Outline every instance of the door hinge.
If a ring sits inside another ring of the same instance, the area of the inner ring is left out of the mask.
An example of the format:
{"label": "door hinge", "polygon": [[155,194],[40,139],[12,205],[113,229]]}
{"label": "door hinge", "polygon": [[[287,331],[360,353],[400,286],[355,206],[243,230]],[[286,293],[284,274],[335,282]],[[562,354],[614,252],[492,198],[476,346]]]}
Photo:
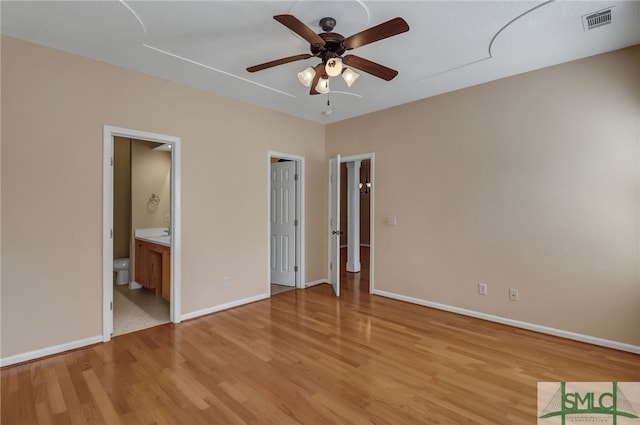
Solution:
{"label": "door hinge", "polygon": [[330,262],[330,270],[332,270],[333,264],[334,263]]}
{"label": "door hinge", "polygon": [[110,232],[110,238],[113,238],[113,229],[111,229]]}
{"label": "door hinge", "polygon": [[299,224],[299,223],[298,219],[295,219],[294,222],[294,226],[298,226]]}
{"label": "door hinge", "polygon": [[298,181],[299,179],[299,174],[296,173],[294,176],[294,181]]}
{"label": "door hinge", "polygon": [[111,301],[110,304],[110,310],[113,311],[113,301]]}
{"label": "door hinge", "polygon": [[114,160],[112,156],[110,159],[110,165],[113,166],[114,164]]}
{"label": "door hinge", "polygon": [[298,266],[296,266],[298,265],[294,266],[294,272],[298,272],[299,270]]}

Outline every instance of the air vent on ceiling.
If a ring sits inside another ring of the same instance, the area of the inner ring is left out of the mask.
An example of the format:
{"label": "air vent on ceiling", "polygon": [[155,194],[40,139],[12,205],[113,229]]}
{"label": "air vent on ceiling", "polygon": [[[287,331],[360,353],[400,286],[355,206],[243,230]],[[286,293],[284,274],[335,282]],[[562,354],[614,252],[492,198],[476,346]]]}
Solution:
{"label": "air vent on ceiling", "polygon": [[603,10],[582,16],[583,22],[584,32],[607,24],[610,24],[612,19],[611,14],[611,8]]}

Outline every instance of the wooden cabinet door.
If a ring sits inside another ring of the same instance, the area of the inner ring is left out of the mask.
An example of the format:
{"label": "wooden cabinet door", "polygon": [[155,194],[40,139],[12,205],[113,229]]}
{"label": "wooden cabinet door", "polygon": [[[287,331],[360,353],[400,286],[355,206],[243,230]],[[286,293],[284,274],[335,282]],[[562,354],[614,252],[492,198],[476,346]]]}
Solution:
{"label": "wooden cabinet door", "polygon": [[142,241],[136,240],[135,243],[135,281],[145,287],[147,286],[147,266],[148,260],[146,243]]}
{"label": "wooden cabinet door", "polygon": [[163,264],[162,255],[162,250],[157,245],[149,244],[148,249],[148,277],[147,281],[148,285],[146,287],[149,289],[156,289],[157,293],[162,287]]}
{"label": "wooden cabinet door", "polygon": [[161,290],[162,297],[168,301],[170,301],[171,275],[170,271],[171,259],[170,254],[171,250],[167,247],[163,247],[162,264],[162,292]]}
{"label": "wooden cabinet door", "polygon": [[166,300],[170,300],[170,266],[171,262],[170,258],[170,248],[160,245],[139,240],[135,240],[135,281],[141,284],[144,288],[148,289],[155,290],[156,294],[161,294]]}

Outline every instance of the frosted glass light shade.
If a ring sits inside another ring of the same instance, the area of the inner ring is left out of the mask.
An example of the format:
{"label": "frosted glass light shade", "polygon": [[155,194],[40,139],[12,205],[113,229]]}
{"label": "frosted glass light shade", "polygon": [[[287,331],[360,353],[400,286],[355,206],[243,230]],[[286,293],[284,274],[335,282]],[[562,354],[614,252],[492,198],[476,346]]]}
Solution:
{"label": "frosted glass light shade", "polygon": [[342,77],[343,79],[346,83],[348,87],[352,87],[350,86],[359,78],[360,74],[356,73],[350,69],[346,68],[342,71]]}
{"label": "frosted glass light shade", "polygon": [[315,75],[315,71],[313,67],[308,67],[305,69],[297,74],[299,80],[304,86],[309,87]]}
{"label": "frosted glass light shade", "polygon": [[324,94],[329,92],[329,81],[328,79],[320,78],[316,86],[316,91],[319,93]]}
{"label": "frosted glass light shade", "polygon": [[342,64],[342,60],[339,58],[332,58],[328,60],[327,61],[325,67],[325,71],[327,75],[331,77],[335,77],[341,74],[343,68]]}

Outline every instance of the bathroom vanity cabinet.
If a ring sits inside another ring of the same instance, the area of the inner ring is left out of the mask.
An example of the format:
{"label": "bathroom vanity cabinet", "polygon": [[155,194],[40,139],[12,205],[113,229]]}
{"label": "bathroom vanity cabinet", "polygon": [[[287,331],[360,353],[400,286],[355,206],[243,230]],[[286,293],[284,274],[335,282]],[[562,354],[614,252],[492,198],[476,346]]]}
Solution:
{"label": "bathroom vanity cabinet", "polygon": [[167,300],[170,300],[170,248],[165,246],[138,239],[135,239],[135,281],[139,283],[145,288],[149,290],[153,290]]}

